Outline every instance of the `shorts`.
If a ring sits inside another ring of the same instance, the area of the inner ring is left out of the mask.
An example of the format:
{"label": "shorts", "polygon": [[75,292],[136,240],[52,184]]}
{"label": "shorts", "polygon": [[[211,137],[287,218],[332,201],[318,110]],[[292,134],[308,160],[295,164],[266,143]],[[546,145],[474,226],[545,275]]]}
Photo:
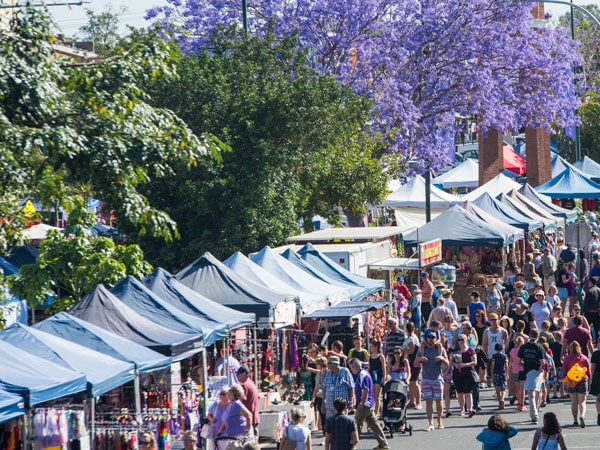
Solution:
{"label": "shorts", "polygon": [[525,377],[525,373],[522,371],[515,373],[513,371],[512,376],[514,381],[516,382],[520,381],[524,381]]}
{"label": "shorts", "polygon": [[420,315],[413,314],[413,315],[410,319],[411,322],[413,322],[416,329],[420,329],[422,325],[422,319]]}
{"label": "shorts", "polygon": [[568,292],[567,288],[563,287],[557,287],[558,295],[561,299],[566,299],[568,296]]}
{"label": "shorts", "polygon": [[421,396],[422,400],[432,399],[437,400],[441,400],[443,397],[443,381],[431,381],[425,380],[421,382]]}
{"label": "shorts", "polygon": [[499,373],[494,373],[493,376],[494,382],[494,386],[497,388],[501,388],[505,389],[507,387],[507,383],[506,374],[502,373],[498,374]]}
{"label": "shorts", "polygon": [[374,385],[375,384],[383,384],[383,371],[379,370],[375,370],[370,372],[371,377],[372,377]]}
{"label": "shorts", "polygon": [[586,394],[587,392],[587,379],[584,379],[577,383],[574,388],[570,388],[568,387],[567,386],[566,391],[571,394],[571,393]]}
{"label": "shorts", "polygon": [[554,379],[555,379],[556,384],[560,384],[564,377],[563,372],[563,368],[561,367],[557,367],[556,370],[556,375]]}
{"label": "shorts", "polygon": [[409,381],[418,381],[421,369],[420,367],[413,367],[415,366],[411,367],[411,375],[409,379]]}
{"label": "shorts", "polygon": [[473,389],[474,385],[474,378],[470,375],[462,375],[456,374],[453,378],[454,385],[457,393],[471,393]]}
{"label": "shorts", "polygon": [[540,391],[542,386],[543,378],[543,372],[540,370],[531,370],[526,373],[525,377],[524,388],[525,391]]}

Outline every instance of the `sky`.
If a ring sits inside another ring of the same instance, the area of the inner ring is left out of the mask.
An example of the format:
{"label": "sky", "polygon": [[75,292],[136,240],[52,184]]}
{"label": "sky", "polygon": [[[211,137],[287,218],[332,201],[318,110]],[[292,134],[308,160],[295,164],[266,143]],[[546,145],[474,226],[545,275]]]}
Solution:
{"label": "sky", "polygon": [[[66,36],[71,37],[75,35],[80,27],[86,23],[85,9],[91,9],[97,12],[103,11],[107,5],[112,5],[114,12],[118,11],[119,7],[122,5],[127,7],[127,11],[122,20],[122,32],[125,32],[125,24],[131,25],[137,28],[145,26],[148,24],[143,18],[146,10],[152,7],[167,4],[166,0],[83,0],[89,2],[81,6],[73,6],[69,8],[65,6],[53,6],[49,8],[55,19],[62,31]],[[550,12],[555,19],[569,11],[569,7],[561,5],[546,3],[545,8],[546,12]],[[600,0],[574,0],[575,4],[582,6],[593,4],[600,6]],[[46,4],[50,5],[54,2],[60,2],[65,3],[69,0],[46,0]]]}

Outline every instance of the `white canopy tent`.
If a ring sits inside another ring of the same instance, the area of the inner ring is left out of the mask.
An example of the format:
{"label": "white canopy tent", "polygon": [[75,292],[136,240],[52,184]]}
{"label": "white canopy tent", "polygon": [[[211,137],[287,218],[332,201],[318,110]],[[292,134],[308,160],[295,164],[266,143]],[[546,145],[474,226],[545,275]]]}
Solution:
{"label": "white canopy tent", "polygon": [[449,189],[457,187],[463,187],[467,188],[476,187],[479,185],[479,165],[478,160],[469,158],[451,170],[439,176],[432,179],[433,184],[444,189]]}
{"label": "white canopy tent", "polygon": [[461,199],[466,200],[473,201],[480,197],[482,194],[487,193],[494,198],[503,193],[507,193],[514,189],[519,190],[522,186],[502,173],[499,174],[484,184],[473,191],[461,197]]}
{"label": "white canopy tent", "polygon": [[[421,176],[415,176],[387,197],[382,206],[397,208],[407,207],[416,208],[425,208],[426,204],[425,179]],[[464,200],[447,193],[431,184],[430,199],[430,207],[434,209],[446,209],[456,204],[462,204]]]}

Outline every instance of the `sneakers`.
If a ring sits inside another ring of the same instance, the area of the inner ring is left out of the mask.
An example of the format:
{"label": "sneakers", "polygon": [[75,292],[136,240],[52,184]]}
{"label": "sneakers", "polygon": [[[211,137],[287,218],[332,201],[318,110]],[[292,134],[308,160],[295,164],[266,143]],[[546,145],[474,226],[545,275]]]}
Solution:
{"label": "sneakers", "polygon": [[542,407],[542,408],[546,406],[547,404],[545,400],[542,400],[541,405],[540,403],[540,407]]}
{"label": "sneakers", "polygon": [[517,398],[518,397],[514,396],[510,399],[509,403],[510,405],[514,405],[517,400]]}
{"label": "sneakers", "polygon": [[[467,412],[466,414],[466,411],[462,410],[460,413],[461,418],[462,417],[466,416]],[[598,419],[600,425],[600,414],[598,414]]]}
{"label": "sneakers", "polygon": [[579,425],[577,421],[576,420],[573,422],[573,426],[575,427]]}
{"label": "sneakers", "polygon": [[480,412],[482,411],[481,407],[477,405],[477,406],[474,407],[474,409],[476,412]]}
{"label": "sneakers", "polygon": [[419,403],[415,405],[414,409],[421,410],[423,408],[421,403]]}
{"label": "sneakers", "polygon": [[538,418],[536,417],[531,419],[531,424],[536,425],[538,424]]}
{"label": "sneakers", "polygon": [[586,426],[585,421],[583,417],[580,417],[579,421],[579,425],[581,428],[585,428]]}
{"label": "sneakers", "polygon": [[449,411],[447,413],[446,411],[445,417],[448,418],[453,414]]}
{"label": "sneakers", "polygon": [[526,409],[525,405],[518,405],[518,411],[523,412],[527,411],[526,410]]}
{"label": "sneakers", "polygon": [[499,401],[499,408],[500,410],[504,410],[505,408],[505,402],[503,399]]}
{"label": "sneakers", "polygon": [[468,415],[469,418],[471,418],[476,414],[475,410],[471,410]]}
{"label": "sneakers", "polygon": [[597,418],[597,425],[600,425],[600,413],[598,413]]}

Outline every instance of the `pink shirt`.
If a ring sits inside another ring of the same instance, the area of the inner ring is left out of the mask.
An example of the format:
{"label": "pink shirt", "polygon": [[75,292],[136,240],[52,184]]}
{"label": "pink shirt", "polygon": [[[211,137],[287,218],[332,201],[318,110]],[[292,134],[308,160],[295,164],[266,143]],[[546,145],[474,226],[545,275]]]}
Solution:
{"label": "pink shirt", "polygon": [[520,362],[520,357],[519,359],[518,354],[519,348],[516,348],[516,347],[511,349],[510,353],[511,369],[512,373],[514,374],[518,373],[523,370],[523,366]]}
{"label": "pink shirt", "polygon": [[240,399],[242,403],[250,412],[253,418],[253,425],[256,425],[260,423],[259,411],[258,404],[258,390],[254,382],[248,377],[246,381],[240,384],[244,391],[244,396]]}

